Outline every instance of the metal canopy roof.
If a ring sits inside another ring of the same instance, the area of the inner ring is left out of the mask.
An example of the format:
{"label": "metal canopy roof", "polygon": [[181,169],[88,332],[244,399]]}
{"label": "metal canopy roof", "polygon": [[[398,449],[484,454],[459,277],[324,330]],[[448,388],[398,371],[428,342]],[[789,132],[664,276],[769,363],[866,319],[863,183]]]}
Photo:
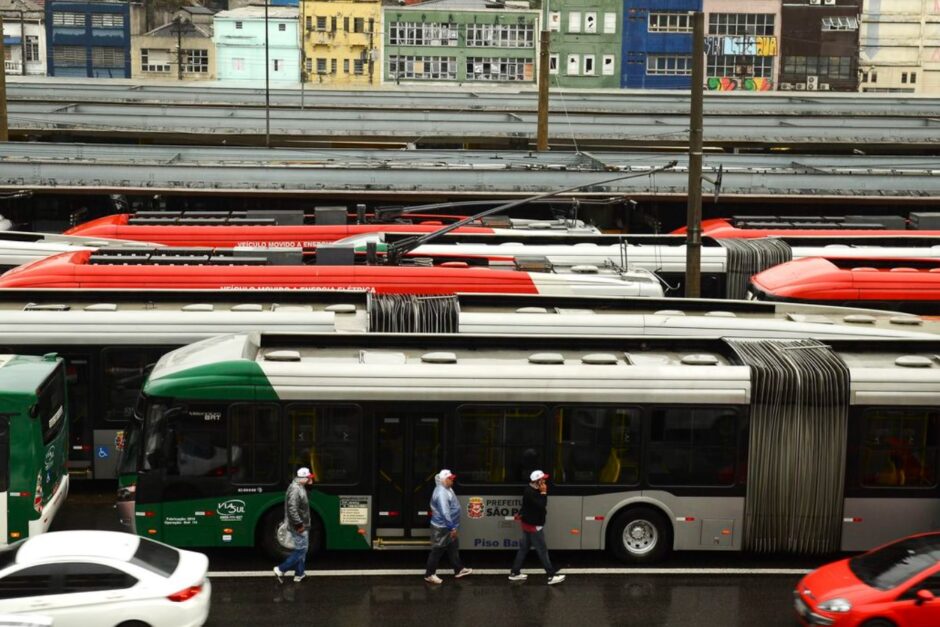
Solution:
{"label": "metal canopy roof", "polygon": [[[680,163],[674,170],[593,187],[578,195],[627,194],[634,198],[680,196],[686,195],[687,175],[685,156],[659,153],[627,152],[432,151],[272,149],[221,147],[213,148],[12,142],[0,145],[0,189],[23,189],[95,193],[278,194],[380,199],[394,196],[501,197],[528,195],[611,178],[611,172],[644,172],[678,158]],[[927,204],[940,200],[940,163],[933,157],[746,155],[722,154],[705,156],[706,175],[724,165],[722,198],[885,200],[894,198]],[[706,200],[710,194],[710,184],[705,186]]]}

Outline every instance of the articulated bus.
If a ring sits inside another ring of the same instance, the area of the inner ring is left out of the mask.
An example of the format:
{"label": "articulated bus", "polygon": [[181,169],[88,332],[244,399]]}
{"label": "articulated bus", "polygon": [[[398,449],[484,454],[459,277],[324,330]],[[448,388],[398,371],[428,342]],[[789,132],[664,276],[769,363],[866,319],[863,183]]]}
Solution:
{"label": "articulated bus", "polygon": [[6,544],[47,531],[68,493],[69,481],[67,470],[68,423],[64,363],[52,353],[41,357],[0,354],[0,544]]}
{"label": "articulated bus", "polygon": [[520,296],[516,295],[461,295],[450,297],[424,297],[374,294],[364,291],[258,290],[177,290],[140,292],[133,290],[0,290],[0,351],[21,354],[43,354],[54,350],[65,359],[69,390],[70,438],[70,470],[76,478],[108,479],[114,476],[125,427],[129,424],[135,402],[149,369],[165,352],[214,335],[255,330],[328,333],[419,332],[513,335],[533,334],[715,336],[850,338],[856,337],[929,338],[940,335],[940,322],[887,312],[784,304],[696,299],[672,299]]}
{"label": "articulated bus", "polygon": [[310,466],[317,480],[310,497],[313,548],[360,549],[417,546],[427,543],[430,496],[438,468],[453,469],[462,510],[461,541],[468,548],[510,548],[516,545],[522,491],[533,468],[544,468],[553,478],[547,541],[557,549],[607,549],[624,560],[653,561],[676,549],[814,553],[869,548],[896,537],[939,527],[940,368],[938,340],[833,340],[541,337],[238,334],[206,340],[165,355],[150,374],[135,413],[143,429],[136,448],[135,532],[176,546],[259,547],[274,555],[283,553],[275,534],[283,515],[283,490],[298,466]]}

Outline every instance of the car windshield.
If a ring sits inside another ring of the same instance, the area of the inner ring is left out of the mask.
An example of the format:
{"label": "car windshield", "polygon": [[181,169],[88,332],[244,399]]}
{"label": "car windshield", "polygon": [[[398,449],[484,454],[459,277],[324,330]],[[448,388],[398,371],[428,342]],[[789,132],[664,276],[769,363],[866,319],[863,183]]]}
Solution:
{"label": "car windshield", "polygon": [[868,585],[881,590],[889,590],[905,582],[937,563],[940,558],[940,534],[905,539],[850,559],[849,566],[854,575]]}
{"label": "car windshield", "polygon": [[175,571],[180,560],[180,552],[175,548],[141,537],[138,548],[130,562],[165,577],[170,577]]}

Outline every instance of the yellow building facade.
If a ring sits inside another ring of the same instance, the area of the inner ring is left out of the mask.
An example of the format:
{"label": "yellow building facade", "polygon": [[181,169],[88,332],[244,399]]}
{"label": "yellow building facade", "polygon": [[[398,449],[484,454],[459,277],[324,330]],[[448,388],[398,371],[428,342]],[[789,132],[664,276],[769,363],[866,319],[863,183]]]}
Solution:
{"label": "yellow building facade", "polygon": [[303,27],[304,80],[312,85],[337,86],[366,85],[378,85],[381,81],[381,62],[379,55],[382,39],[381,0],[300,0],[300,16]]}

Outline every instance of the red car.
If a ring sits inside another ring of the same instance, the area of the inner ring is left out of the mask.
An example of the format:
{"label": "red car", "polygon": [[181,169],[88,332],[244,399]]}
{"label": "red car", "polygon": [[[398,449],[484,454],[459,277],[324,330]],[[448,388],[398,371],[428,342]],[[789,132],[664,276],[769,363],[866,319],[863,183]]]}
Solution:
{"label": "red car", "polygon": [[940,533],[928,533],[908,537],[877,548],[863,554],[826,565],[806,575],[797,585],[793,593],[795,609],[801,625],[832,625],[838,627],[936,627],[940,625]]}

